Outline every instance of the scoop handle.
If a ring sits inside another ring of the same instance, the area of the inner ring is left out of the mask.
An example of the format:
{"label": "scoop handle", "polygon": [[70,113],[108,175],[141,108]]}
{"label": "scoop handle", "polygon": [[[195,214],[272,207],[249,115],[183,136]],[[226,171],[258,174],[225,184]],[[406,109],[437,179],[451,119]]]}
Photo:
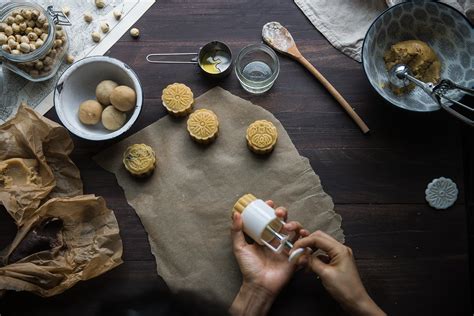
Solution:
{"label": "scoop handle", "polygon": [[308,70],[312,73],[338,102],[344,109],[358,126],[364,134],[369,132],[370,129],[368,127],[365,123],[344,98],[328,80],[303,56],[301,55],[295,58]]}

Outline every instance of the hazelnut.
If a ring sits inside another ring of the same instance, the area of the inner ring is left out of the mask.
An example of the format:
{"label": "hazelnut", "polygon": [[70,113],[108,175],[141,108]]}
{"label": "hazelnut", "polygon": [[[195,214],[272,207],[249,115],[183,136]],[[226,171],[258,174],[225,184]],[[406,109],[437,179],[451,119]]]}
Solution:
{"label": "hazelnut", "polygon": [[41,36],[43,33],[43,31],[39,28],[35,27],[33,30],[35,34],[36,32],[37,36]]}
{"label": "hazelnut", "polygon": [[30,51],[30,47],[29,43],[22,43],[21,42],[20,47],[21,52],[25,53],[29,53]]}
{"label": "hazelnut", "polygon": [[113,12],[113,14],[116,20],[120,20],[122,16],[122,11],[118,9],[115,9]]}
{"label": "hazelnut", "polygon": [[97,32],[92,32],[91,36],[94,42],[100,42],[101,38],[101,35]]}
{"label": "hazelnut", "polygon": [[108,23],[106,22],[101,22],[100,27],[102,32],[105,33],[109,32],[110,28]]}
{"label": "hazelnut", "polygon": [[22,15],[19,14],[15,16],[15,22],[18,24],[22,23],[25,19]]}
{"label": "hazelnut", "polygon": [[8,25],[12,25],[15,21],[14,17],[12,16],[8,16],[5,20],[5,21]]}
{"label": "hazelnut", "polygon": [[9,39],[8,42],[8,46],[13,49],[15,49],[18,43],[14,40],[13,39]]}
{"label": "hazelnut", "polygon": [[69,65],[70,64],[74,63],[74,56],[73,56],[69,54],[66,56],[66,61]]}
{"label": "hazelnut", "polygon": [[101,9],[105,7],[106,5],[105,0],[95,0],[95,4],[97,8]]}
{"label": "hazelnut", "polygon": [[88,23],[92,22],[93,18],[91,13],[89,12],[85,12],[84,15],[84,20]]}
{"label": "hazelnut", "polygon": [[3,50],[9,53],[11,52],[11,49],[9,45],[8,44],[4,44],[1,46],[2,50]]}
{"label": "hazelnut", "polygon": [[36,33],[32,32],[30,32],[29,34],[28,32],[28,37],[30,41],[36,41],[38,39],[38,35]]}
{"label": "hazelnut", "polygon": [[2,45],[6,43],[7,43],[8,39],[6,35],[4,33],[0,33],[0,45]]}
{"label": "hazelnut", "polygon": [[27,26],[26,22],[22,22],[21,24],[20,22],[19,28],[20,26],[20,31],[24,32],[26,30]]}
{"label": "hazelnut", "polygon": [[12,29],[14,33],[20,33],[20,28],[18,24],[14,23],[12,25]]}
{"label": "hazelnut", "polygon": [[43,40],[39,39],[35,42],[36,49],[37,48],[41,47],[44,43]]}
{"label": "hazelnut", "polygon": [[65,16],[69,16],[70,14],[70,8],[66,6],[62,8],[62,12],[63,12]]}
{"label": "hazelnut", "polygon": [[33,10],[32,11],[32,20],[37,20],[40,14],[41,13],[37,10],[35,9]]}
{"label": "hazelnut", "polygon": [[130,35],[135,38],[138,38],[140,34],[139,29],[135,28],[132,28],[130,31]]}
{"label": "hazelnut", "polygon": [[47,22],[47,19],[45,15],[42,14],[38,16],[37,22],[41,23],[39,24],[42,25]]}
{"label": "hazelnut", "polygon": [[7,36],[9,36],[13,34],[13,30],[11,26],[10,25],[6,26],[6,27],[4,31]]}
{"label": "hazelnut", "polygon": [[36,61],[34,65],[35,69],[40,70],[44,68],[44,65],[42,61]]}

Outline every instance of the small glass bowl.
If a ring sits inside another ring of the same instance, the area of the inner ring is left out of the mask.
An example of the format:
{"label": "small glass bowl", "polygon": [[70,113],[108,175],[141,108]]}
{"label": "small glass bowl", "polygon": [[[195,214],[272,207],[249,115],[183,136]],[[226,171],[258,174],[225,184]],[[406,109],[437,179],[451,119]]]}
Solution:
{"label": "small glass bowl", "polygon": [[236,59],[235,68],[237,78],[244,89],[249,92],[255,94],[260,94],[266,92],[272,87],[278,76],[280,68],[279,59],[275,52],[269,47],[263,44],[252,44],[242,49]]}

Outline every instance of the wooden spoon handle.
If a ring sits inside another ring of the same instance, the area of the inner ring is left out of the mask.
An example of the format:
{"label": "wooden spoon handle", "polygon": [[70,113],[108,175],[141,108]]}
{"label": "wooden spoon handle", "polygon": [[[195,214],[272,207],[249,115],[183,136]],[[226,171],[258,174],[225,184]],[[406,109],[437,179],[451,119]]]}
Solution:
{"label": "wooden spoon handle", "polygon": [[314,75],[330,93],[346,111],[359,127],[364,134],[369,132],[369,128],[365,123],[350,105],[329,81],[303,56],[298,56],[297,59],[300,63]]}

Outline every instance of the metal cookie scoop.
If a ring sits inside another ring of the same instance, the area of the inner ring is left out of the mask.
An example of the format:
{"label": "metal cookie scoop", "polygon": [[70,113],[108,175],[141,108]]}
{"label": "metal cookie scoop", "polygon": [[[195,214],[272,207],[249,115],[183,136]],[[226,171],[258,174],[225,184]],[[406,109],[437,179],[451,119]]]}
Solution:
{"label": "metal cookie scoop", "polygon": [[469,95],[474,96],[474,89],[472,89],[458,85],[450,80],[446,79],[442,79],[436,86],[432,83],[426,83],[414,77],[407,65],[403,64],[397,64],[389,72],[389,80],[391,84],[397,87],[404,87],[408,85],[412,82],[432,97],[440,106],[442,108],[457,118],[474,127],[474,121],[447,105],[443,103],[441,99],[444,99],[463,108],[471,113],[474,113],[474,108],[455,100],[447,95],[452,91],[458,90]]}

